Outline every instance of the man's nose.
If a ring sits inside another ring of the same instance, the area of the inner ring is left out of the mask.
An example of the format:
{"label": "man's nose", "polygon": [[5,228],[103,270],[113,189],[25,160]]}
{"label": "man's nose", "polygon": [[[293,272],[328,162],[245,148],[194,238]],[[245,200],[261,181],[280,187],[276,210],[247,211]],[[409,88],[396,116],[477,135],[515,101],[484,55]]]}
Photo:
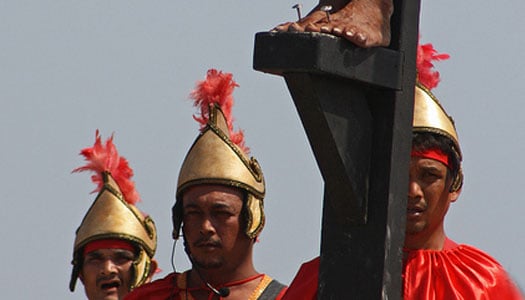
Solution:
{"label": "man's nose", "polygon": [[422,195],[422,190],[420,185],[416,180],[410,179],[409,182],[409,189],[408,194],[409,198],[414,198],[421,197]]}
{"label": "man's nose", "polygon": [[101,272],[105,275],[107,275],[117,273],[117,266],[113,261],[112,259],[108,258],[109,259],[105,259],[102,265],[102,267]]}
{"label": "man's nose", "polygon": [[210,217],[206,217],[205,219],[204,217],[201,227],[201,234],[208,236],[213,235],[215,232],[215,227],[214,227],[212,219]]}

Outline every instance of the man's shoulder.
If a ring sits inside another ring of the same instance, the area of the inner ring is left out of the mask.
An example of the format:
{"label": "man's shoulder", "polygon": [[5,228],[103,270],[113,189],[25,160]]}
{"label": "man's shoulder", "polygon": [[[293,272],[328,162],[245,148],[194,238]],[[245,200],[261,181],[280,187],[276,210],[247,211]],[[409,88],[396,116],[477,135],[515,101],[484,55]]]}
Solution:
{"label": "man's shoulder", "polygon": [[498,261],[484,251],[470,245],[460,244],[445,250],[421,250],[411,251],[413,255],[410,255],[406,263],[403,275],[405,283],[404,294],[406,299],[421,299],[423,294],[428,299],[432,295],[440,299],[448,299],[457,298],[460,294],[462,299],[476,299],[481,293],[488,299],[523,299],[516,285]]}
{"label": "man's shoulder", "polygon": [[[261,290],[258,300],[277,300],[282,298],[287,288],[287,286],[276,280],[267,275],[265,275],[262,281],[257,289],[261,288]],[[259,293],[257,290],[255,293]]]}
{"label": "man's shoulder", "polygon": [[[501,264],[493,257],[486,252],[476,247],[465,244],[457,244],[453,242],[449,246],[442,250],[420,250],[410,251],[416,253],[415,257],[417,257],[416,264],[420,264],[422,259],[430,263],[429,267],[445,268],[466,274],[481,276],[483,274],[490,277],[492,276],[490,274],[506,273]],[[470,272],[474,270],[479,270],[475,272]]]}
{"label": "man's shoulder", "polygon": [[495,271],[503,271],[503,267],[501,265],[496,259],[486,252],[476,247],[466,244],[459,244],[454,250],[453,252],[460,252],[462,257],[464,257],[464,261],[470,264],[480,264],[485,266],[494,268]]}
{"label": "man's shoulder", "polygon": [[502,265],[493,257],[484,251],[476,247],[464,244],[460,244],[457,249],[462,253],[459,257],[463,258],[455,265],[459,266],[464,264],[462,276],[469,277],[470,287],[477,287],[484,292],[488,299],[496,299],[521,300],[525,299],[514,281],[509,275]]}

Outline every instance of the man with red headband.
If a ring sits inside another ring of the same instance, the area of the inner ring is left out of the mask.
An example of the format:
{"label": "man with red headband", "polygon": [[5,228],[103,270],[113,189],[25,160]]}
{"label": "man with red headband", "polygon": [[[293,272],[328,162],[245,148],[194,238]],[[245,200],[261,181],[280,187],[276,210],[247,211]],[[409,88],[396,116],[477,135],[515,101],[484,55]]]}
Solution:
{"label": "man with red headband", "polygon": [[208,71],[206,80],[199,82],[192,95],[196,105],[200,110],[200,115],[193,118],[201,124],[200,133],[187,154],[180,171],[177,185],[176,200],[172,210],[173,230],[173,238],[177,240],[182,230],[185,250],[192,265],[190,270],[180,273],[175,271],[164,278],[138,288],[126,297],[126,300],[189,299],[273,300],[282,298],[286,287],[264,273],[257,272],[253,262],[253,248],[265,222],[263,203],[265,192],[265,184],[262,171],[256,159],[248,156],[249,150],[244,144],[242,131],[234,132],[232,122],[231,111],[233,103],[232,91],[237,86],[230,73],[223,73],[213,69]]}
{"label": "man with red headband", "polygon": [[78,277],[83,284],[88,300],[120,300],[133,289],[150,280],[157,267],[157,263],[153,258],[156,248],[156,229],[153,220],[137,209],[135,205],[139,198],[132,181],[133,171],[128,165],[127,160],[119,155],[112,141],[112,137],[103,144],[97,130],[95,145],[90,148],[83,149],[81,153],[88,162],[85,166],[75,169],[74,172],[85,171],[91,171],[95,173],[91,178],[97,185],[96,191],[98,195],[88,211],[76,233],[73,258],[73,270],[69,289],[73,292]]}
{"label": "man with red headband", "polygon": [[288,22],[280,25],[274,28],[275,31],[308,32],[320,32],[332,34],[348,40],[361,47],[389,46],[391,36],[390,27],[390,19],[393,12],[393,0],[320,0],[318,5],[306,16],[295,22]]}
{"label": "man with red headband", "polygon": [[[450,204],[456,201],[460,194],[463,181],[461,166],[462,156],[454,123],[430,91],[439,81],[439,73],[433,70],[432,60],[447,59],[447,54],[437,54],[430,44],[418,47],[418,81],[415,92],[412,151],[409,169],[409,183],[403,263],[403,282],[402,293],[404,299],[467,299],[471,300],[492,299],[502,299],[509,300],[524,299],[521,293],[500,264],[487,254],[471,246],[456,243],[448,238],[444,230],[444,220]],[[319,257],[302,266],[283,299],[317,299]]]}

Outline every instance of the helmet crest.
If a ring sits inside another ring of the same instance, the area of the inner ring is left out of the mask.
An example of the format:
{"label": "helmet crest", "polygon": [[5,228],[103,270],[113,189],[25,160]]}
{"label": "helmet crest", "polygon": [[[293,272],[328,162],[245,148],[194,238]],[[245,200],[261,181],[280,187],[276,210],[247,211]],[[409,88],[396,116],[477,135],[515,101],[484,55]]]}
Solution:
{"label": "helmet crest", "polygon": [[191,92],[190,96],[194,101],[194,106],[199,108],[200,112],[200,116],[193,115],[194,119],[201,124],[201,131],[205,129],[209,121],[210,115],[210,106],[218,106],[222,111],[227,123],[229,137],[232,142],[242,149],[245,154],[249,154],[249,148],[244,145],[244,134],[241,129],[234,133],[233,126],[233,122],[234,120],[231,112],[234,102],[232,94],[234,89],[239,86],[233,79],[233,75],[230,73],[224,73],[215,69],[211,69],[207,71],[206,79],[197,83],[195,89]]}
{"label": "helmet crest", "polygon": [[439,85],[440,79],[440,73],[434,69],[433,61],[439,61],[448,59],[451,57],[445,53],[438,53],[433,47],[432,43],[422,44],[418,44],[417,51],[416,65],[417,71],[417,81],[428,89],[431,90]]}
{"label": "helmet crest", "polygon": [[81,167],[76,168],[71,172],[91,171],[95,173],[91,176],[92,181],[98,186],[91,193],[100,192],[104,184],[102,174],[104,172],[109,172],[118,185],[123,194],[124,200],[130,204],[135,204],[140,201],[139,195],[135,188],[135,183],[130,179],[133,175],[133,171],[124,157],[120,156],[113,142],[113,135],[106,140],[105,144],[102,143],[101,137],[98,128],[96,131],[96,138],[94,146],[82,149],[80,153],[88,163]]}

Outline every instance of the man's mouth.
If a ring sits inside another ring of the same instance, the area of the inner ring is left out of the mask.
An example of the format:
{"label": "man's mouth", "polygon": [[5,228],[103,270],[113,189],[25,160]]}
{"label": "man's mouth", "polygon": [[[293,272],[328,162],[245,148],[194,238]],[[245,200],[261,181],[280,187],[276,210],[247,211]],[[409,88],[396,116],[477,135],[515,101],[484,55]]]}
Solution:
{"label": "man's mouth", "polygon": [[199,248],[206,249],[210,250],[219,248],[220,246],[219,244],[215,243],[201,243],[196,246]]}
{"label": "man's mouth", "polygon": [[107,290],[115,288],[118,289],[120,286],[120,282],[116,280],[112,280],[114,281],[105,282],[100,285],[102,290]]}
{"label": "man's mouth", "polygon": [[414,206],[412,207],[408,207],[407,210],[407,216],[410,217],[419,217],[424,211],[424,209],[420,207]]}
{"label": "man's mouth", "polygon": [[218,248],[222,245],[221,244],[219,241],[211,240],[208,240],[204,241],[197,241],[196,245],[197,247],[206,248]]}

